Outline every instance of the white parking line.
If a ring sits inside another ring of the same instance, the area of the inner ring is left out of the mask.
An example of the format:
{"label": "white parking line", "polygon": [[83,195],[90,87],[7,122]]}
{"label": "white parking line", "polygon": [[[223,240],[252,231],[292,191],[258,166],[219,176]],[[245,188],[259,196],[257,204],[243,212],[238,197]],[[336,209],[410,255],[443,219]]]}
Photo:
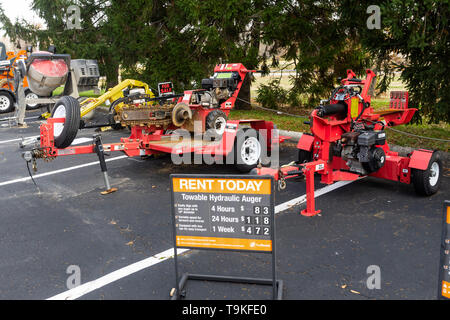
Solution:
{"label": "white parking line", "polygon": [[[79,286],[54,296],[47,299],[48,300],[73,300],[120,279],[147,268],[174,257],[174,248],[171,248],[165,251],[117,270],[95,280],[83,284]],[[275,213],[279,213],[292,207],[304,203],[306,200],[306,195],[300,196],[284,203],[280,204],[275,207]],[[349,184],[354,181],[340,181],[330,185],[317,190],[315,193],[315,198]],[[192,249],[177,249],[178,255],[189,251]]]}
{"label": "white parking line", "polygon": [[[0,144],[4,144],[12,142],[16,142],[18,141],[32,139],[40,137],[39,135],[35,135],[37,136],[33,136],[21,138],[17,138],[8,140],[0,141]],[[91,138],[81,137],[74,139],[74,140],[71,145],[75,145],[80,144],[94,140]]]}
{"label": "white parking line", "polygon": [[76,145],[81,144],[87,142],[92,142],[93,140],[92,136],[91,138],[81,137],[82,138],[77,138],[73,141],[71,145]]}
{"label": "white parking line", "polygon": [[19,138],[8,140],[0,141],[0,144],[4,144],[12,142],[21,141],[23,138],[24,140],[27,139],[36,138],[40,136],[38,134],[37,136],[33,136],[21,138]]}
{"label": "white parking line", "polygon": [[[95,165],[99,163],[99,161],[95,161],[88,163],[84,164],[70,167],[57,170],[43,173],[35,175],[33,175],[34,180],[35,179],[56,174],[74,170],[90,166]],[[20,182],[24,182],[32,179],[29,176],[25,177],[7,181],[3,182],[0,182],[0,187],[3,186],[13,184]],[[104,160],[107,162],[113,161],[129,157],[127,155],[124,155],[120,156]]]}
{"label": "white parking line", "polygon": [[[173,257],[174,253],[173,247],[172,248],[153,256],[137,262],[115,271],[108,274],[102,277],[84,284],[62,293],[47,299],[48,300],[73,300],[78,298],[92,291],[102,287],[108,284],[118,280],[126,276],[134,273],[159,263]],[[181,249],[177,250],[178,255],[190,250],[189,249]]]}

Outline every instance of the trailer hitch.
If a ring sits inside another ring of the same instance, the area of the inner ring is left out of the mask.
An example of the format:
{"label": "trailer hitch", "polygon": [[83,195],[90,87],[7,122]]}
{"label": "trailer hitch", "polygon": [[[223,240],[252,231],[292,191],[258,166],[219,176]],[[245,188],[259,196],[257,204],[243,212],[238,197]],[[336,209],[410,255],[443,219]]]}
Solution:
{"label": "trailer hitch", "polygon": [[28,166],[31,162],[32,166],[33,172],[37,172],[36,156],[35,155],[33,150],[31,151],[26,151],[22,153],[22,158],[26,161],[27,165]]}

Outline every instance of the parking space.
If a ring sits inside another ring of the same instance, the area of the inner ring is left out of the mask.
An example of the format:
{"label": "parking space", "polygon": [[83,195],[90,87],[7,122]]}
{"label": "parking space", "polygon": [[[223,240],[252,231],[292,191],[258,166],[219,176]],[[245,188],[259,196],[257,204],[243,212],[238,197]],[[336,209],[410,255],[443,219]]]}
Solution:
{"label": "parking space", "polygon": [[[110,195],[100,195],[104,187],[96,155],[62,157],[50,162],[39,161],[36,176],[37,188],[29,178],[16,138],[37,135],[39,122],[30,121],[27,129],[0,128],[0,253],[0,299],[46,299],[67,291],[67,266],[74,265],[81,267],[81,284],[91,283],[80,299],[166,299],[175,282],[173,260],[165,258],[133,270],[122,269],[172,248],[169,173],[193,173],[236,174],[234,167],[217,165],[172,165],[170,155],[148,160],[123,157],[121,153],[113,153],[107,157],[111,184],[120,190]],[[286,190],[276,193],[276,204],[281,205],[276,216],[277,276],[285,281],[285,298],[290,299],[400,299],[432,299],[436,297],[441,229],[441,210],[450,182],[449,175],[446,169],[440,192],[430,198],[418,197],[411,186],[372,178],[365,178],[317,197],[316,205],[323,212],[309,219],[298,214],[303,205],[289,207],[281,204],[305,194],[305,182],[290,181]],[[181,271],[246,275],[270,275],[269,258],[256,254],[207,252],[191,250],[180,256]],[[187,286],[187,299],[237,299],[270,298],[271,289],[257,286],[192,282]],[[368,290],[366,268],[371,265],[380,265],[382,278],[380,290]],[[286,142],[280,153],[280,163],[292,161],[295,156],[292,144]],[[127,134],[127,130],[104,132],[104,142],[112,142]],[[118,270],[123,270],[97,285],[91,282]],[[85,130],[77,136],[90,138],[94,130]],[[316,189],[325,187],[316,181]]]}

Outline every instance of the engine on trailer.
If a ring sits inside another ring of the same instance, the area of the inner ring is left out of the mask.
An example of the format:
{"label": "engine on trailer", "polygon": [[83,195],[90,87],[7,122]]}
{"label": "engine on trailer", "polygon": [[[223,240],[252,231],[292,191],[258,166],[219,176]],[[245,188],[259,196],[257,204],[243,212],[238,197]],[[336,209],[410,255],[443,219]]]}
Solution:
{"label": "engine on trailer", "polygon": [[236,89],[238,84],[242,80],[238,72],[232,71],[234,72],[216,72],[212,77],[203,79],[201,84],[202,86],[202,90],[198,90],[192,95],[191,102],[193,104],[199,104],[204,107],[211,108],[218,108],[225,101],[231,96]]}
{"label": "engine on trailer", "polygon": [[342,134],[342,138],[334,145],[333,152],[334,155],[339,156],[345,161],[350,171],[364,175],[377,171],[384,166],[386,156],[384,150],[380,146],[385,144],[386,136],[384,130],[359,130],[357,131],[353,131]]}

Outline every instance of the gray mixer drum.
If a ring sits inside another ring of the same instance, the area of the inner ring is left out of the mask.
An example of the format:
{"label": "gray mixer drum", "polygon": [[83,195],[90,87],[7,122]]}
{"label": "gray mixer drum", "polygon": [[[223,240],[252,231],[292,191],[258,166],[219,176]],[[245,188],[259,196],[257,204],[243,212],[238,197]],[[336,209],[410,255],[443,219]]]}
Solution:
{"label": "gray mixer drum", "polygon": [[[51,96],[52,92],[58,87],[64,85],[66,82],[69,71],[67,63],[64,59],[47,59],[44,57],[39,57],[32,61],[28,68],[27,77],[30,89],[39,96]],[[48,55],[52,55],[50,52]]]}

